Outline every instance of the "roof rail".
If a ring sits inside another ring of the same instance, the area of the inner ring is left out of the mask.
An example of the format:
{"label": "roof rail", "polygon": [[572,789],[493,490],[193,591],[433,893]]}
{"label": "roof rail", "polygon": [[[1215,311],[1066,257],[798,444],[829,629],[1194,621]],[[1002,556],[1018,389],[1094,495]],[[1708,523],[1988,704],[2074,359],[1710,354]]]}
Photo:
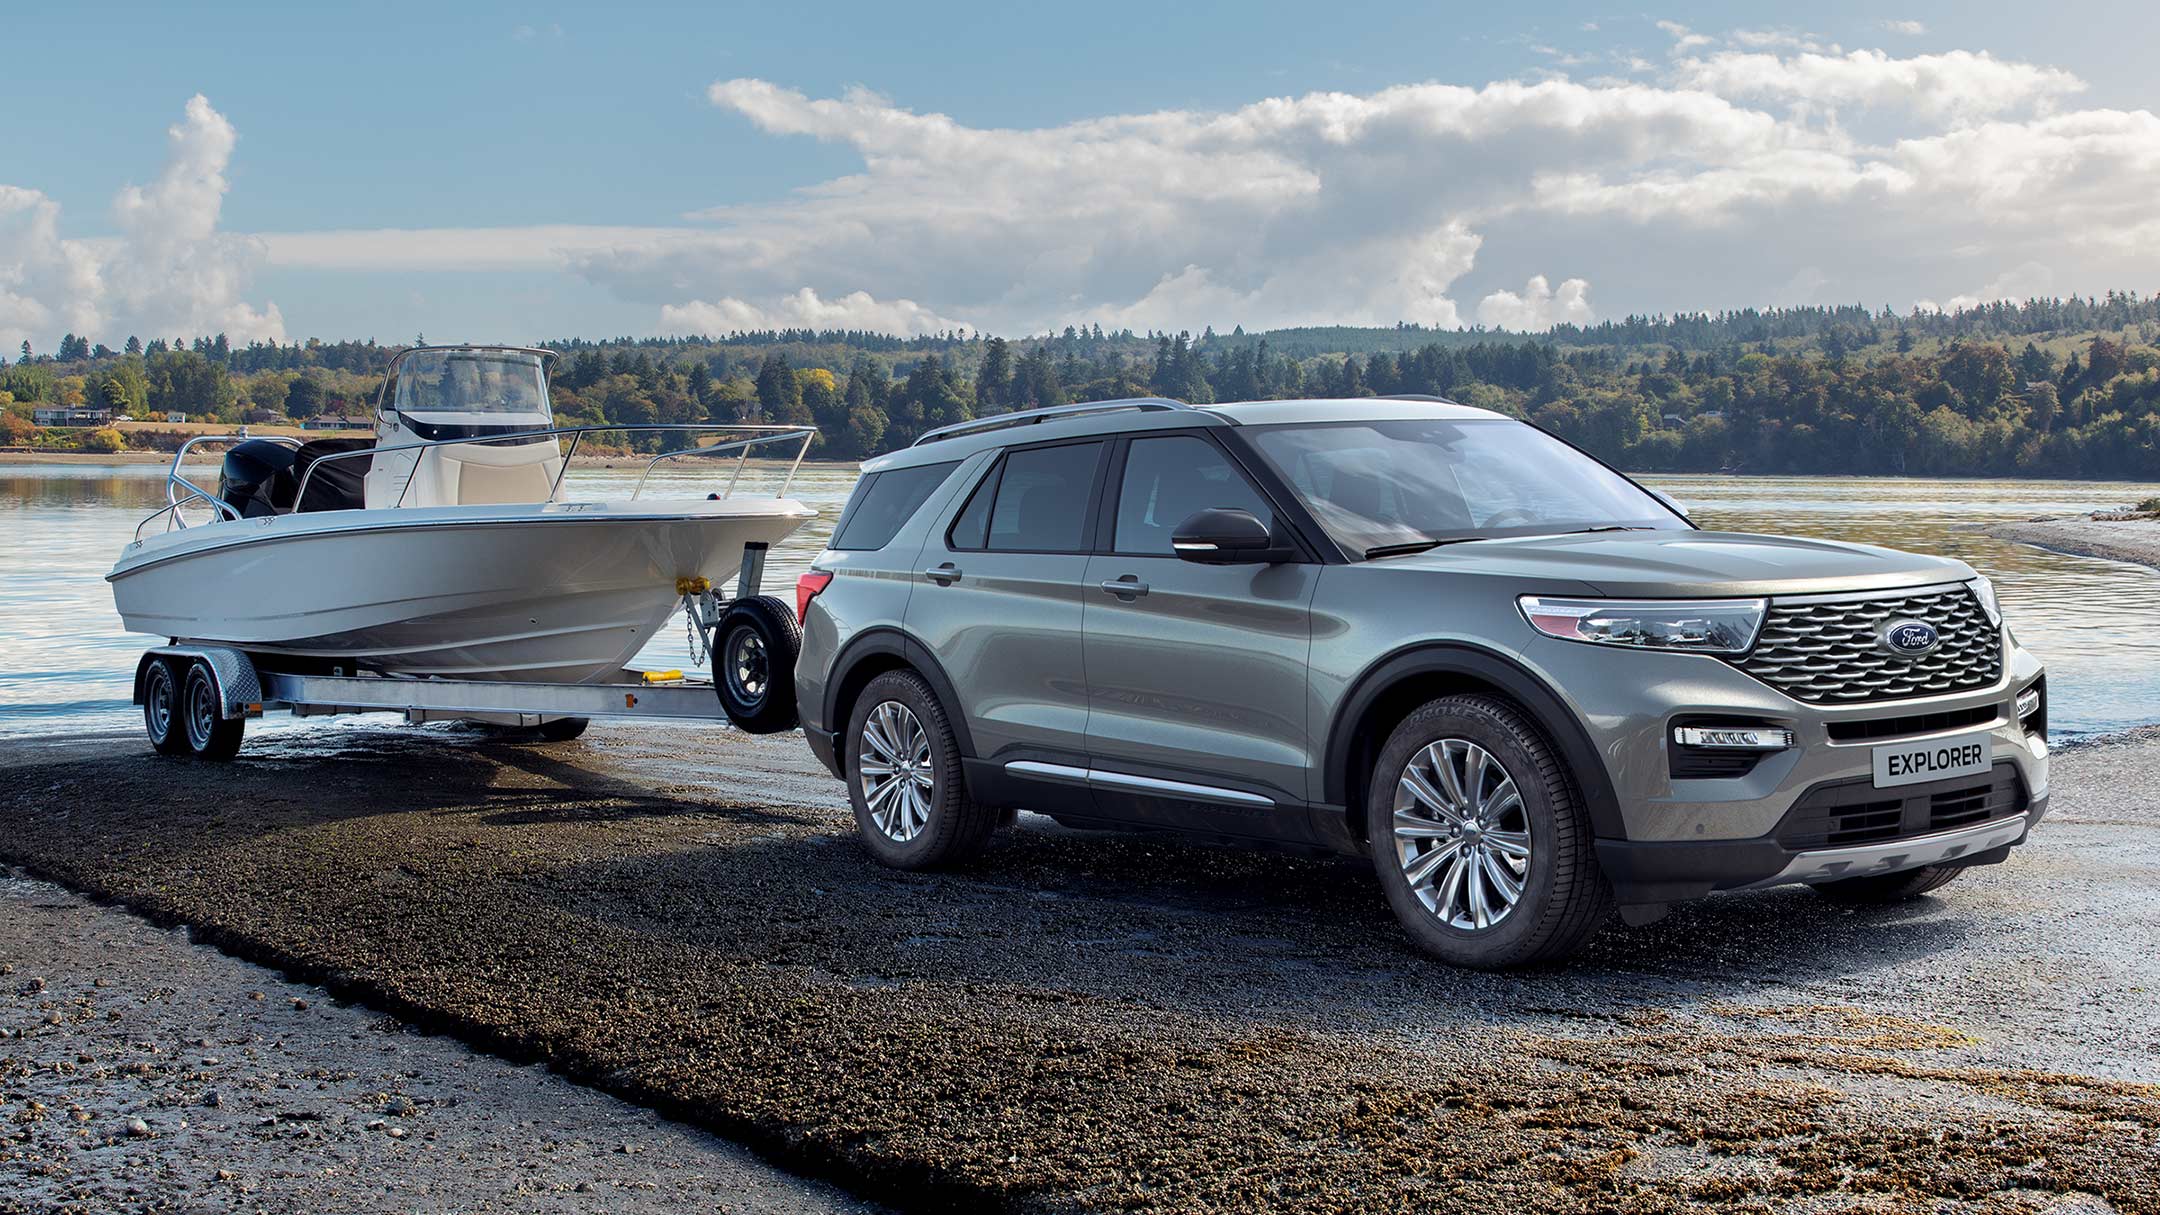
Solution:
{"label": "roof rail", "polygon": [[1401,394],[1383,394],[1373,399],[1452,404],[1458,403],[1438,395],[1418,393],[1403,393]]}
{"label": "roof rail", "polygon": [[918,446],[943,439],[1008,427],[1123,410],[1162,411],[1194,409],[1188,403],[1167,398],[1147,397],[1080,403],[1016,411],[972,420],[931,430],[918,437],[911,446]]}

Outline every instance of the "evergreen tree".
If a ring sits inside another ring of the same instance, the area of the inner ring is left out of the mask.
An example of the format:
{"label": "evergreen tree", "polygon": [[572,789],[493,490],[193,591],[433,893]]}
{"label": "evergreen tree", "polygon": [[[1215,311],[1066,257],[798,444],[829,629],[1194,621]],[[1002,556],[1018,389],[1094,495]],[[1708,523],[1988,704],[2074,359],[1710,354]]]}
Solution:
{"label": "evergreen tree", "polygon": [[1009,345],[1002,337],[992,337],[986,344],[974,386],[974,406],[977,417],[1010,409],[1014,402],[1013,391],[1014,365]]}

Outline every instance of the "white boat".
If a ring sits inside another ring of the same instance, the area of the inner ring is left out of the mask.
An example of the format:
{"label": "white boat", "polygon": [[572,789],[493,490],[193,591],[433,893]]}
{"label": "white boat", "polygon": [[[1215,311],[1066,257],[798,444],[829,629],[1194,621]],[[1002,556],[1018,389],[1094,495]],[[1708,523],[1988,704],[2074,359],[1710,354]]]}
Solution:
{"label": "white boat", "polygon": [[[108,576],[119,613],[129,631],[242,650],[261,665],[399,676],[577,684],[620,679],[626,663],[669,618],[688,590],[733,579],[747,547],[775,544],[816,514],[787,496],[664,501],[641,497],[646,478],[626,501],[571,501],[563,495],[563,470],[585,433],[622,427],[555,427],[545,381],[550,351],[488,346],[419,347],[396,358],[379,404],[376,440],[315,442],[206,435],[189,443],[233,442],[216,494],[187,480],[180,452],[168,477],[168,506],[143,524]],[[742,437],[660,453],[645,468],[675,456],[738,454],[736,477],[754,446],[795,441],[798,466],[813,432],[802,427],[679,426],[626,429],[731,432]],[[189,512],[212,516],[189,526]]]}

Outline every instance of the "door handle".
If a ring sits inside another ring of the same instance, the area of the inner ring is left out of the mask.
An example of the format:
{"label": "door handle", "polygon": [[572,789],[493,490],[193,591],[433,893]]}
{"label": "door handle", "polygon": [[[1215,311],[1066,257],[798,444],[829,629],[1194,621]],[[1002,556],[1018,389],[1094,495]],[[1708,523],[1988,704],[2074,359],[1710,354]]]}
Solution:
{"label": "door handle", "polygon": [[1099,584],[1102,590],[1128,601],[1147,595],[1149,590],[1148,585],[1130,574],[1115,580],[1106,580]]}
{"label": "door handle", "polygon": [[922,571],[923,576],[941,586],[948,586],[962,577],[962,571],[949,561],[936,566]]}

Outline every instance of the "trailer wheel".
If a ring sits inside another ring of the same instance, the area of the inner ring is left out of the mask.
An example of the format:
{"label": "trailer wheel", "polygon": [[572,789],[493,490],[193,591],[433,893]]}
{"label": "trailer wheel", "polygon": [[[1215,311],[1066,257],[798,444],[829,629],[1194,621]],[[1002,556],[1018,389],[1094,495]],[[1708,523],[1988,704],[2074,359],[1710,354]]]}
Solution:
{"label": "trailer wheel", "polygon": [[177,680],[170,660],[160,657],[149,660],[143,672],[142,703],[145,728],[154,749],[160,754],[169,756],[186,754],[190,749],[182,717],[181,698]]}
{"label": "trailer wheel", "polygon": [[735,725],[749,733],[768,734],[792,729],[799,724],[795,695],[794,669],[800,649],[800,629],[790,609],[775,597],[765,596],[734,601],[721,616],[713,657],[715,686],[726,714]]}
{"label": "trailer wheel", "polygon": [[182,702],[187,748],[197,758],[215,761],[229,761],[237,754],[244,734],[245,718],[224,718],[221,697],[209,664],[197,659],[189,665]]}
{"label": "trailer wheel", "polygon": [[581,736],[589,726],[589,719],[574,717],[562,717],[543,722],[537,729],[538,736],[543,741],[552,743],[571,741]]}

